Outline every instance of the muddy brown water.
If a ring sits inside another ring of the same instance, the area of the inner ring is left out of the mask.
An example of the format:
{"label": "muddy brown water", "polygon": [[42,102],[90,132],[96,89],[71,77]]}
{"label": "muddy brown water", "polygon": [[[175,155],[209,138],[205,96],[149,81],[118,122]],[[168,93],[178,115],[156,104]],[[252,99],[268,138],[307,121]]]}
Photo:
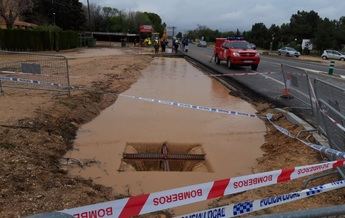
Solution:
{"label": "muddy brown water", "polygon": [[[81,159],[93,159],[100,162],[85,168],[70,167],[69,171],[71,175],[80,176],[91,179],[97,183],[112,187],[115,193],[134,195],[159,191],[199,183],[241,175],[251,174],[251,167],[255,166],[257,158],[263,154],[259,147],[264,143],[264,137],[266,130],[264,122],[259,119],[227,115],[177,108],[171,106],[149,103],[123,97],[119,97],[117,101],[103,112],[91,122],[82,126],[78,132],[74,147],[75,149],[66,154],[66,157]],[[229,90],[216,80],[209,77],[183,59],[171,58],[156,58],[150,66],[142,72],[142,77],[123,94],[170,100],[199,105],[210,106],[252,113],[256,112],[251,104],[237,97],[229,95]],[[206,167],[195,167],[193,171],[181,172],[136,171],[131,167],[125,171],[121,169],[123,152],[128,151],[128,145],[133,144],[160,144],[166,142],[172,145],[198,145],[206,155]],[[178,214],[207,207],[205,202],[173,210]]]}

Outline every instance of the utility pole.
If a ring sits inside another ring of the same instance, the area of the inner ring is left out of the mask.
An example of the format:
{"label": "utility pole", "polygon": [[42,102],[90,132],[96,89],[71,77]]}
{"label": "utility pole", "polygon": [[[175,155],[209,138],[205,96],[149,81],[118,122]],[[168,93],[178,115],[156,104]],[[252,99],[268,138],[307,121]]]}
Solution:
{"label": "utility pole", "polygon": [[91,28],[91,21],[90,8],[89,0],[87,0],[88,13],[89,27],[89,31],[91,32],[92,31]]}
{"label": "utility pole", "polygon": [[173,26],[172,28],[173,32],[172,31],[173,38],[175,35],[175,28],[177,27]]}
{"label": "utility pole", "polygon": [[169,29],[172,29],[172,37],[176,36],[175,35],[175,31],[176,27],[174,26],[170,27],[166,27]]}
{"label": "utility pole", "polygon": [[55,14],[54,0],[51,0],[52,14],[52,22],[54,26],[56,25],[56,21],[55,17],[56,13]]}

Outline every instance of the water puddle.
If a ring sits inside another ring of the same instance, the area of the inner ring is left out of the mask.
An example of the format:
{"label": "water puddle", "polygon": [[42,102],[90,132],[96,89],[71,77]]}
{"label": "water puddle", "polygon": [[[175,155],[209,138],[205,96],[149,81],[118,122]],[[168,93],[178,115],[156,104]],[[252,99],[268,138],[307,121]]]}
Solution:
{"label": "water puddle", "polygon": [[[68,158],[95,160],[98,164],[90,165],[86,167],[70,167],[69,171],[71,174],[93,179],[97,183],[112,187],[115,193],[137,195],[137,194],[154,192],[177,187],[240,175],[250,174],[252,166],[256,165],[256,158],[260,157],[262,153],[260,146],[264,143],[265,125],[263,121],[253,118],[226,115],[186,109],[140,101],[120,96],[113,105],[105,110],[91,122],[85,125],[79,130],[75,144],[75,149],[67,154]],[[183,59],[171,58],[156,58],[150,66],[142,74],[139,80],[123,94],[178,101],[198,105],[203,105],[246,112],[255,113],[255,109],[248,103],[239,98],[229,95],[229,91],[222,84],[206,75]],[[162,155],[170,155],[167,161],[151,159]],[[180,210],[180,212],[192,210],[190,206]],[[200,158],[194,160],[187,158]],[[195,209],[202,206],[198,204]]]}

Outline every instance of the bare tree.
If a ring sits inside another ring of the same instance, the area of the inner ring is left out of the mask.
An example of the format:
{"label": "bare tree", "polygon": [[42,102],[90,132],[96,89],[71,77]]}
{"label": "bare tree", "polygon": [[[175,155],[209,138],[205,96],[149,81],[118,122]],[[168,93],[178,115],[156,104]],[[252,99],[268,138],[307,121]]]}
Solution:
{"label": "bare tree", "polygon": [[0,15],[4,20],[8,29],[12,29],[15,21],[21,14],[28,11],[32,9],[33,5],[32,0],[0,0]]}

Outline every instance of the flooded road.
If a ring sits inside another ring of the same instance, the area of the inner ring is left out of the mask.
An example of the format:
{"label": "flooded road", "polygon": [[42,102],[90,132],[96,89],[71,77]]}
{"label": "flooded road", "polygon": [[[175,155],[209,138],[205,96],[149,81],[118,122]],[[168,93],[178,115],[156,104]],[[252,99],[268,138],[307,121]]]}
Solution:
{"label": "flooded road", "polygon": [[[264,142],[264,136],[266,129],[264,122],[256,118],[233,116],[186,109],[140,101],[120,96],[114,104],[105,110],[91,122],[82,126],[77,135],[73,151],[69,152],[66,157],[81,159],[94,159],[100,163],[83,168],[73,167],[69,169],[70,174],[92,179],[97,183],[112,187],[115,193],[135,195],[145,193],[154,192],[177,187],[240,175],[251,174],[251,169],[256,163],[256,159],[262,155],[260,147]],[[211,106],[220,108],[252,113],[256,112],[253,106],[239,98],[229,95],[229,90],[216,80],[210,78],[183,59],[173,58],[156,58],[132,87],[122,94],[177,101],[198,105]],[[206,156],[207,167],[203,168],[197,167],[185,172],[137,171],[132,167],[126,170],[122,170],[123,163],[121,159],[124,152],[128,152],[128,145],[132,144],[139,145],[157,145],[167,142],[169,146],[180,145],[197,145]],[[189,206],[189,210],[183,209],[179,212],[190,211]]]}

